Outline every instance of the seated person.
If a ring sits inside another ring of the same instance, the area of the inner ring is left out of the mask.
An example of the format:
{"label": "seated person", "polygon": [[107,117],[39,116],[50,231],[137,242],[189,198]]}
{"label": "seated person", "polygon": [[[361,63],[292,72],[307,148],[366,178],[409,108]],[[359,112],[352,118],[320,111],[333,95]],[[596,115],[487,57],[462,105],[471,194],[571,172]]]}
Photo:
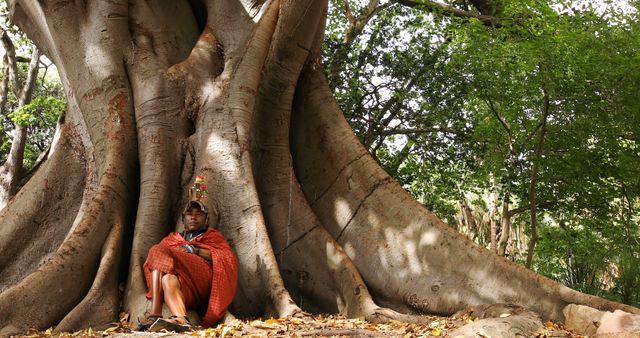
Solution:
{"label": "seated person", "polygon": [[[201,201],[192,200],[187,205],[182,215],[185,231],[181,233],[173,232],[151,248],[144,266],[144,272],[148,289],[147,297],[152,300],[151,310],[138,329],[157,331],[164,329],[176,331],[190,331],[190,321],[186,315],[188,309],[204,311],[203,326],[211,326],[221,319],[234,296],[237,284],[237,259],[222,234],[208,226],[209,211]],[[169,318],[162,318],[163,300],[173,315]]]}

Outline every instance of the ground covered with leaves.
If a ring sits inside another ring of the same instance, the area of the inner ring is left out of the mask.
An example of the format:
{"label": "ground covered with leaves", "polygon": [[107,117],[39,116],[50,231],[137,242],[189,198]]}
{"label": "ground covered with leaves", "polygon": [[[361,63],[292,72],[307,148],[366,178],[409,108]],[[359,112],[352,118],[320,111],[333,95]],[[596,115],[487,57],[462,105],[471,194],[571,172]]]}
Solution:
{"label": "ground covered with leaves", "polygon": [[[71,333],[55,333],[53,329],[42,331],[33,330],[19,337],[23,338],[50,337],[60,338],[81,337],[109,337],[113,338],[158,337],[456,337],[450,334],[454,330],[474,320],[469,318],[441,317],[431,316],[426,324],[411,324],[395,321],[383,324],[374,324],[361,319],[348,319],[338,316],[324,315],[301,318],[272,319],[244,321],[236,320],[226,324],[220,324],[213,328],[197,328],[190,332],[184,333],[162,332],[155,333],[134,331],[130,329],[126,320],[116,323],[104,330],[88,329]],[[574,338],[583,337],[564,329],[560,323],[547,322],[545,327],[540,329],[534,337],[541,338],[561,337]],[[478,332],[476,337],[489,337]]]}

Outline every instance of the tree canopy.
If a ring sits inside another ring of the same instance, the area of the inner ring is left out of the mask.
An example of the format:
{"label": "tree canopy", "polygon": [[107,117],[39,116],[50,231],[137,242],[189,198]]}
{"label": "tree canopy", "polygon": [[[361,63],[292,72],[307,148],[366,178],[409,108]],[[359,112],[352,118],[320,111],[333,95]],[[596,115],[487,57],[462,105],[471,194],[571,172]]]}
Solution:
{"label": "tree canopy", "polygon": [[[423,5],[407,6],[407,2],[375,2],[338,1],[332,4],[325,45],[326,68],[337,98],[356,133],[380,163],[414,195],[438,215],[484,245],[491,246],[491,223],[497,224],[498,237],[502,218],[514,218],[507,254],[525,265],[534,230],[539,243],[532,251],[532,269],[580,289],[637,304],[639,294],[628,287],[636,270],[625,262],[638,260],[640,183],[638,166],[639,104],[635,98],[639,80],[637,8],[631,3],[591,3],[579,1],[531,1],[509,2],[500,8],[497,24],[491,25],[477,18],[446,16]],[[353,17],[367,18],[367,24],[356,37],[349,29]]]}

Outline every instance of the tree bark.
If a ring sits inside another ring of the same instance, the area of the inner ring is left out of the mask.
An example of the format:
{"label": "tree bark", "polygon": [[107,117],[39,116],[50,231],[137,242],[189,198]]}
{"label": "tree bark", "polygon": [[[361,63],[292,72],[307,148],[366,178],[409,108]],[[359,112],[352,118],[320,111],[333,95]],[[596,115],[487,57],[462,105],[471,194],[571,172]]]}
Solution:
{"label": "tree bark", "polygon": [[497,252],[500,257],[505,257],[506,253],[506,249],[508,245],[511,234],[511,219],[512,215],[509,209],[509,203],[510,195],[508,192],[504,192],[505,195],[502,200],[502,209],[500,217],[500,229],[497,246]]}
{"label": "tree bark", "polygon": [[492,252],[498,253],[497,248],[497,223],[495,218],[497,211],[496,190],[497,188],[495,182],[495,177],[490,173],[490,183],[489,204],[489,211],[490,233],[490,241],[491,245],[490,248]]}
{"label": "tree bark", "polygon": [[[310,74],[304,73],[299,86],[305,100],[298,102],[293,120],[294,143],[293,150],[296,174],[312,207],[329,232],[343,246],[360,271],[375,300],[396,310],[449,314],[463,304],[503,300],[528,307],[548,318],[562,318],[561,310],[566,303],[579,301],[594,302],[596,298],[579,294],[501,258],[497,258],[453,230],[432,214],[421,207],[375,163],[352,133],[336,105],[321,74],[317,71]],[[513,291],[522,288],[523,294]],[[378,243],[385,243],[379,250]],[[454,252],[466,252],[455,256]]]}
{"label": "tree bark", "polygon": [[506,249],[508,245],[511,234],[511,219],[514,214],[510,212],[511,186],[511,182],[515,177],[514,171],[513,167],[517,164],[517,154],[515,150],[513,132],[511,126],[502,114],[494,105],[490,98],[487,103],[491,111],[498,120],[507,134],[507,153],[505,154],[504,167],[507,173],[505,178],[506,182],[503,188],[502,209],[500,220],[500,234],[497,246],[497,252],[499,256],[504,257],[506,254]]}
{"label": "tree bark", "polygon": [[[327,3],[323,1],[154,1],[40,2],[13,0],[13,18],[57,65],[70,103],[59,140],[50,158],[0,214],[0,263],[0,336],[57,325],[60,331],[100,325],[116,319],[120,300],[134,322],[148,307],[142,268],[148,248],[173,229],[182,229],[180,214],[194,176],[203,175],[209,192],[206,203],[211,211],[211,225],[223,232],[239,259],[238,291],[229,311],[239,317],[304,315],[301,310],[338,312],[375,321],[401,320],[419,322],[423,313],[450,314],[469,305],[491,302],[514,302],[540,313],[545,318],[562,318],[562,307],[571,302],[632,312],[638,309],[575,292],[498,257],[464,238],[415,201],[378,166],[353,134],[337,106],[322,72],[319,59]],[[127,280],[122,300],[118,294],[118,283]],[[23,244],[19,241],[25,232],[33,235]]]}
{"label": "tree bark", "polygon": [[541,123],[540,136],[536,149],[534,162],[532,166],[532,171],[530,185],[529,201],[531,208],[530,212],[531,226],[531,236],[528,247],[526,264],[524,265],[530,269],[536,244],[538,239],[537,222],[537,214],[536,187],[538,178],[539,162],[542,158],[543,147],[546,134],[546,125],[549,113],[549,108],[550,104],[548,95],[545,93],[544,98],[543,115]]}
{"label": "tree bark", "polygon": [[495,8],[494,10],[494,4],[498,1],[492,0],[480,0],[472,1],[473,5],[481,12],[479,13],[463,10],[434,1],[399,0],[395,0],[396,2],[409,7],[423,8],[431,12],[440,12],[444,15],[453,16],[464,18],[474,18],[479,20],[489,26],[495,26],[500,24],[500,18],[494,15],[499,13]]}

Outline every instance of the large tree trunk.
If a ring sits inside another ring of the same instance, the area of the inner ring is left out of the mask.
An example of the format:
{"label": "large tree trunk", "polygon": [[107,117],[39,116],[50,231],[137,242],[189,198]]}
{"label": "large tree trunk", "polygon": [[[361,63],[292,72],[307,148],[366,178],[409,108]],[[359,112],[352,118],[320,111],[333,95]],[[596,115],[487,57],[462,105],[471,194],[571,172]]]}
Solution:
{"label": "large tree trunk", "polygon": [[301,314],[301,310],[339,313],[381,321],[396,319],[420,322],[422,313],[450,314],[472,304],[511,302],[528,307],[548,318],[561,319],[563,306],[570,303],[639,312],[634,308],[575,292],[498,257],[464,238],[422,207],[378,166],[353,134],[334,101],[318,62],[327,2],[307,0],[285,1],[144,1],[13,1],[15,20],[57,64],[70,104],[60,139],[50,158],[0,214],[0,336],[58,324],[58,331],[101,325],[116,319],[119,308],[118,283],[126,280],[124,308],[135,320],[147,307],[142,267],[148,248],[181,223],[179,212],[187,199],[187,190],[196,174],[205,176],[213,222],[227,237],[239,258],[239,287],[230,311],[237,316],[287,316]]}

